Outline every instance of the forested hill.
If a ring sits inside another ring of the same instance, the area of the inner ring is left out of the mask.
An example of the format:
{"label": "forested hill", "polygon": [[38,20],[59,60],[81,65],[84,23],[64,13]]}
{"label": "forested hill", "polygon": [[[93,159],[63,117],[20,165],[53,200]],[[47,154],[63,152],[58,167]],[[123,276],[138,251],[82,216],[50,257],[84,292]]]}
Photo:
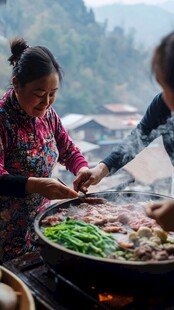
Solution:
{"label": "forested hill", "polygon": [[107,30],[113,30],[117,26],[122,26],[126,32],[129,32],[131,28],[135,33],[135,42],[139,45],[147,47],[145,48],[150,48],[158,43],[161,37],[170,32],[174,29],[174,0],[169,2],[162,5],[164,6],[149,4],[149,5],[141,3],[137,4],[125,4],[117,3],[94,8],[95,17],[97,21],[101,23],[107,21]]}
{"label": "forested hill", "polygon": [[125,34],[121,27],[117,27],[112,31],[107,33],[105,25],[101,25],[96,22],[93,11],[86,8],[82,0],[68,0],[64,1],[60,0],[32,0],[28,1],[24,0],[7,0],[7,4],[0,7],[0,52],[1,64],[0,69],[1,83],[0,87],[2,91],[6,90],[11,73],[11,68],[7,62],[10,52],[8,40],[15,36],[22,36],[27,40],[29,45],[47,45],[55,55],[63,69],[64,73],[64,81],[59,93],[58,98],[54,106],[60,115],[68,113],[97,113],[99,106],[108,103],[122,103],[131,104],[138,107],[142,111],[146,110],[147,105],[157,91],[158,87],[152,83],[150,72],[150,66],[149,59],[151,51],[139,50],[135,47],[133,33]]}

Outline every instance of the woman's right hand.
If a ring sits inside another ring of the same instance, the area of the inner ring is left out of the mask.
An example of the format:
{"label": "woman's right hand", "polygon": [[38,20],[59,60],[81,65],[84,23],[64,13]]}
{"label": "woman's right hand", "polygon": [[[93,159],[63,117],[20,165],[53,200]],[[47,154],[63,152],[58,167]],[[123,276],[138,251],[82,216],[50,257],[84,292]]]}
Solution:
{"label": "woman's right hand", "polygon": [[43,178],[29,177],[26,184],[26,194],[33,193],[37,193],[46,198],[50,200],[61,199],[74,198],[78,197],[78,193],[74,190],[64,185],[57,180],[53,178]]}

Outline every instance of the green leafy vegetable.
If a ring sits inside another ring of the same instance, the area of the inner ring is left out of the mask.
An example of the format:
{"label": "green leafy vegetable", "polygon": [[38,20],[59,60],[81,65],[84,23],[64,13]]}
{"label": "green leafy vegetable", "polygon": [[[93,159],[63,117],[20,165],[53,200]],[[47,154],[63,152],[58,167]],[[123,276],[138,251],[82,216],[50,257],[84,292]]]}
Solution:
{"label": "green leafy vegetable", "polygon": [[103,231],[94,225],[83,222],[77,221],[68,218],[60,224],[56,225],[52,227],[48,227],[44,229],[43,233],[45,237],[54,242],[64,246],[69,249],[80,252],[85,254],[97,256],[102,257],[107,257],[111,253],[115,252],[118,247],[114,238],[111,234]]}

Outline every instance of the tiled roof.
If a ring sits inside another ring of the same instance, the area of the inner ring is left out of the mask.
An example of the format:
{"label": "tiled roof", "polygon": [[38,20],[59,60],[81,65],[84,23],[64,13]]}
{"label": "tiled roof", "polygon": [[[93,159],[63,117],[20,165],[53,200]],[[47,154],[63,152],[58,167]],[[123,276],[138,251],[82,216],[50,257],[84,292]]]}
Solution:
{"label": "tiled roof", "polygon": [[99,114],[101,115],[95,115],[93,116],[93,120],[95,120],[95,122],[101,125],[106,128],[113,130],[118,129],[131,129],[135,127],[139,122],[141,120],[142,116],[138,114],[129,116],[128,115],[122,116],[124,115],[120,116],[111,114],[105,115]]}
{"label": "tiled roof", "polygon": [[61,119],[63,124],[67,131],[68,130],[74,130],[79,128],[91,122],[94,122],[99,125],[111,130],[120,129],[131,129],[135,127],[139,122],[142,117],[140,114],[120,116],[112,114],[89,115],[88,116],[79,114],[78,114],[69,114]]}
{"label": "tiled roof", "polygon": [[82,114],[69,114],[61,118],[62,123],[63,125],[66,129],[67,130],[73,130],[80,127],[85,124],[91,121],[92,120],[91,116],[87,116]]}
{"label": "tiled roof", "polygon": [[132,113],[130,112],[134,113],[137,113],[138,111],[139,110],[135,107],[130,105],[124,104],[119,104],[109,103],[111,104],[107,104],[103,105],[103,107],[111,112],[116,113],[126,113],[124,112]]}

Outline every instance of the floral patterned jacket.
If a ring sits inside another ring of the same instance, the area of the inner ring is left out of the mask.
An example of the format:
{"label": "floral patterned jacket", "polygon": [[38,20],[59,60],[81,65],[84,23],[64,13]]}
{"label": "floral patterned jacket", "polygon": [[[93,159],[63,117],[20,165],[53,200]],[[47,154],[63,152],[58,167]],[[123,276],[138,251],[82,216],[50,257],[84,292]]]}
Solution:
{"label": "floral patterned jacket", "polygon": [[[41,177],[50,177],[54,166],[58,162],[75,175],[82,166],[88,166],[88,164],[77,147],[73,143],[63,126],[59,117],[51,106],[45,116],[36,118],[28,116],[20,106],[17,100],[13,89],[10,89],[0,101],[0,176],[4,174]],[[45,205],[47,201],[38,194],[29,194],[24,198],[15,198],[11,196],[7,197],[6,196],[0,197],[0,261],[8,260],[31,249],[31,245],[28,236],[28,232],[35,216],[37,209]]]}

